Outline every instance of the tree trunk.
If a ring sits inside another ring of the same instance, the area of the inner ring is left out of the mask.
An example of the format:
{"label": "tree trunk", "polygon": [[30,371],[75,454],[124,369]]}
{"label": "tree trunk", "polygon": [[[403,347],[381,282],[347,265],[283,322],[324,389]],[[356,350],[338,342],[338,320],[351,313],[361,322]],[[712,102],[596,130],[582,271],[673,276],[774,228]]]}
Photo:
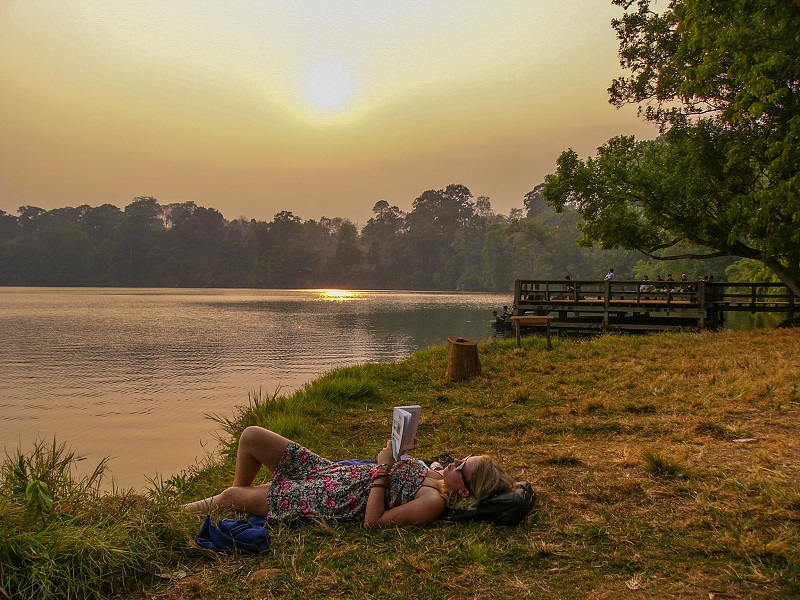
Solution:
{"label": "tree trunk", "polygon": [[448,364],[446,376],[451,381],[458,381],[466,379],[481,372],[481,366],[478,354],[477,342],[472,339],[456,337],[450,337],[447,342],[448,354]]}
{"label": "tree trunk", "polygon": [[776,274],[780,280],[788,286],[792,292],[800,296],[800,279],[797,275],[797,270],[787,268],[777,261],[770,261],[762,260],[762,262]]}

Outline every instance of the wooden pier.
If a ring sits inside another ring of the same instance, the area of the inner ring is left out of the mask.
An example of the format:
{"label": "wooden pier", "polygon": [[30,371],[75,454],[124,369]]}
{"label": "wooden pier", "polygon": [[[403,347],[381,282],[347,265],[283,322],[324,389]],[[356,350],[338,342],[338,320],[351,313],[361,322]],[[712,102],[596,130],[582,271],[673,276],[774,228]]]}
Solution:
{"label": "wooden pier", "polygon": [[611,330],[650,331],[715,329],[723,326],[726,312],[771,312],[784,313],[791,319],[800,304],[800,298],[784,284],[760,283],[653,281],[648,282],[615,280],[606,281],[560,280],[516,280],[513,310],[515,316],[551,316],[550,329],[557,330],[597,331]]}

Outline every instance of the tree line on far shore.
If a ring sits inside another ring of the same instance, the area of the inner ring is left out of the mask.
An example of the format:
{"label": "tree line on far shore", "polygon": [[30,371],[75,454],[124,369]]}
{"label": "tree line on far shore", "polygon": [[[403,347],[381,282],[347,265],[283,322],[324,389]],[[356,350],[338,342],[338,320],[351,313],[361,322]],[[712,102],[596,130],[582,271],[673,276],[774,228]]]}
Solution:
{"label": "tree line on far shore", "polygon": [[[219,211],[189,202],[163,205],[154,197],[138,197],[122,209],[112,205],[70,207],[47,210],[32,206],[19,207],[17,216],[0,211],[0,284],[44,286],[250,287],[273,288],[340,287],[373,289],[510,290],[516,277],[598,276],[605,272],[610,259],[605,253],[577,248],[576,213],[555,214],[534,194],[525,199],[526,210],[516,209],[508,216],[494,214],[488,197],[475,199],[464,185],[449,185],[445,189],[426,191],[414,201],[412,210],[407,213],[383,200],[375,204],[372,217],[361,229],[345,218],[302,219],[289,211],[280,211],[270,222],[242,219],[227,221]],[[634,254],[625,251],[614,257],[618,269],[635,264]]]}
{"label": "tree line on far shore", "polygon": [[612,81],[609,100],[616,106],[637,105],[644,119],[658,125],[662,135],[652,141],[617,135],[598,148],[596,156],[583,159],[569,148],[556,159],[556,171],[524,197],[524,207],[499,216],[486,196],[475,199],[467,187],[455,184],[421,193],[407,213],[383,200],[374,204],[374,215],[361,230],[344,218],[304,220],[285,210],[268,222],[226,219],[216,210],[188,203],[162,205],[154,198],[140,196],[122,210],[109,204],[49,210],[23,205],[14,216],[0,210],[0,285],[244,287],[339,287],[385,289],[509,291],[517,278],[550,279],[559,278],[598,279],[612,267],[623,280],[685,273],[691,282],[709,273],[718,280],[781,282],[800,295],[800,60],[800,3],[779,0],[724,4],[711,0],[672,0],[667,7],[651,9],[651,0],[610,0],[625,12],[612,22],[619,41],[620,64],[626,74]]}
{"label": "tree line on far shore", "polygon": [[[217,209],[198,206],[193,202],[163,205],[154,197],[138,197],[122,209],[107,203],[93,208],[87,205],[46,210],[32,206],[20,207],[16,216],[0,210],[0,285],[38,286],[223,287],[278,288],[336,287],[370,289],[510,291],[516,278],[560,278],[599,279],[611,267],[622,277],[632,277],[645,273],[666,272],[667,267],[642,261],[642,254],[633,251],[588,249],[577,246],[580,217],[573,209],[558,214],[542,200],[540,185],[524,197],[524,208],[513,209],[508,216],[494,213],[488,197],[475,198],[466,186],[454,184],[443,189],[424,191],[407,213],[383,200],[375,204],[372,218],[360,229],[348,219],[323,217],[318,220],[304,220],[288,211],[281,211],[269,222],[240,218],[228,222]],[[692,275],[698,278],[711,266],[699,264]],[[716,265],[719,274],[725,265]]]}

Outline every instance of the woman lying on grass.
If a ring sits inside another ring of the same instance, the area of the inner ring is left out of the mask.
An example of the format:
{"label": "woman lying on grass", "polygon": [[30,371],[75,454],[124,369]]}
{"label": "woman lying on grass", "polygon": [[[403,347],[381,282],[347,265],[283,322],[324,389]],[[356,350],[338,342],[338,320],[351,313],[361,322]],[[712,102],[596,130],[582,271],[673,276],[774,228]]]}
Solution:
{"label": "woman lying on grass", "polygon": [[[461,460],[457,459],[441,470],[429,469],[416,459],[407,458],[396,462],[393,458],[390,443],[377,454],[377,464],[343,465],[321,457],[292,441],[264,428],[251,426],[243,431],[239,441],[233,485],[218,495],[184,505],[182,509],[197,513],[205,513],[217,507],[230,507],[265,517],[269,521],[291,523],[299,519],[318,518],[336,520],[363,520],[365,527],[430,523],[442,515],[446,507],[458,509],[473,508],[483,498],[513,489],[513,482],[488,456],[469,456]],[[262,485],[252,485],[262,465],[267,466],[273,473],[272,482]]]}

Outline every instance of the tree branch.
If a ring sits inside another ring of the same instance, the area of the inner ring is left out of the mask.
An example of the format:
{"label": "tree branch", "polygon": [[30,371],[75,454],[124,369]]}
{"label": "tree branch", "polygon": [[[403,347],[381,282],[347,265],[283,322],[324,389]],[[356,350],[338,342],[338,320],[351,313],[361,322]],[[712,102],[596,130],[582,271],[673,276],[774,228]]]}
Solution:
{"label": "tree branch", "polygon": [[656,251],[672,247],[684,240],[687,239],[688,235],[682,235],[666,243],[659,245],[653,247],[648,249],[644,249],[640,248],[639,250],[643,252],[649,256]]}
{"label": "tree branch", "polygon": [[708,259],[726,256],[730,256],[730,253],[723,251],[719,251],[706,254],[700,254],[690,253],[678,255],[664,256],[657,256],[647,249],[641,248],[637,249],[649,258],[656,260],[666,261],[690,259],[697,259],[699,260]]}

